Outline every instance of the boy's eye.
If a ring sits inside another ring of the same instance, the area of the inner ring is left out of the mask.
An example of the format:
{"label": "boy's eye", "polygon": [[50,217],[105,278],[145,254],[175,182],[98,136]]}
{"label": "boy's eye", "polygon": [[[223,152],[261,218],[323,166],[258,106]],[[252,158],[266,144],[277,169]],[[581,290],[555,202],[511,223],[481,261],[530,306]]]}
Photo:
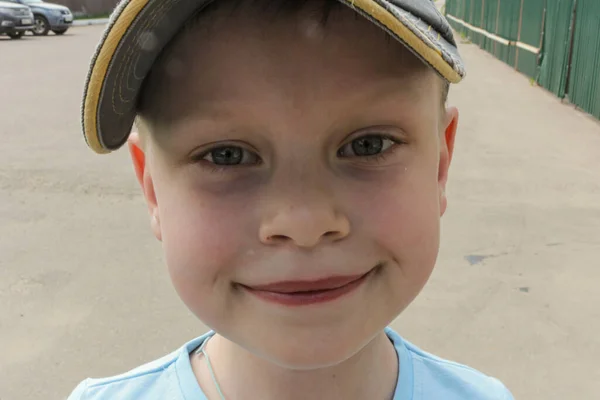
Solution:
{"label": "boy's eye", "polygon": [[384,152],[397,143],[393,140],[381,135],[367,135],[355,139],[341,147],[338,151],[338,157],[365,157],[378,155]]}
{"label": "boy's eye", "polygon": [[214,148],[205,153],[201,157],[201,159],[212,164],[220,166],[229,166],[253,164],[257,164],[260,160],[257,154],[238,146],[228,145]]}

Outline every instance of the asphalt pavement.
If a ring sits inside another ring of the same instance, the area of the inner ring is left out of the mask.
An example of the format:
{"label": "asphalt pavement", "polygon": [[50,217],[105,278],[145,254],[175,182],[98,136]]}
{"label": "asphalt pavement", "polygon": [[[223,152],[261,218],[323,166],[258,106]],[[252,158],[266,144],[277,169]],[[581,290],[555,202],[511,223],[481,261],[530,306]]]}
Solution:
{"label": "asphalt pavement", "polygon": [[[407,339],[440,356],[465,363],[502,379],[519,400],[597,399],[600,392],[600,189],[600,123],[565,104],[472,44],[460,44],[470,73],[465,82],[451,90],[450,101],[462,111],[449,186],[449,210],[443,220],[442,247],[437,269],[425,291],[394,325]],[[81,379],[116,374],[165,354],[206,330],[204,326],[192,317],[173,290],[161,256],[161,249],[150,233],[148,216],[125,151],[105,156],[93,155],[86,147],[79,128],[80,100],[88,63],[103,27],[73,27],[65,36],[30,37],[16,42],[0,37],[0,339],[0,400],[64,399]]]}

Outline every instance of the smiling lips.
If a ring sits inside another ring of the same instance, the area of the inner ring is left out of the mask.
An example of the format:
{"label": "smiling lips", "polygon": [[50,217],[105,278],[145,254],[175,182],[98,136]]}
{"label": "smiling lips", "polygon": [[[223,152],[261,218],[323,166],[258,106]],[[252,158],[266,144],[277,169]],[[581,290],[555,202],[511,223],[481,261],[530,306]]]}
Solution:
{"label": "smiling lips", "polygon": [[308,305],[332,301],[353,291],[357,288],[364,282],[371,271],[360,275],[331,277],[314,281],[286,281],[249,287],[241,285],[250,293],[264,300],[275,303],[288,306],[295,306]]}

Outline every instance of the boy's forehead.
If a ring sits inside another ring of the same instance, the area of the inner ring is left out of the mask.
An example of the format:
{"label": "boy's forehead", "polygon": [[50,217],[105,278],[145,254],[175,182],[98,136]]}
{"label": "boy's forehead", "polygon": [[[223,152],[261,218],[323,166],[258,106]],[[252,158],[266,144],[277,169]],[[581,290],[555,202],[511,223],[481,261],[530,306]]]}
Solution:
{"label": "boy's forehead", "polygon": [[347,7],[341,7],[330,10],[325,19],[316,8],[307,7],[298,12],[275,19],[269,18],[255,8],[244,9],[236,8],[229,11],[225,8],[198,19],[171,45],[181,55],[200,63],[214,55],[236,57],[248,45],[252,45],[254,49],[259,48],[264,52],[261,56],[268,60],[276,60],[286,55],[297,54],[302,57],[311,50],[324,50],[333,57],[355,57],[356,61],[393,63],[396,68],[408,65],[421,69],[427,69],[424,64],[403,45],[393,40],[380,28]]}
{"label": "boy's forehead", "polygon": [[[413,96],[420,96],[424,90],[423,80],[442,81],[403,45],[390,39],[385,33],[364,18],[357,18],[353,10],[342,8],[332,12],[325,23],[310,9],[267,24],[258,12],[225,11],[199,21],[188,29],[172,44],[150,74],[141,104],[145,117],[171,120],[202,104],[210,106],[211,101],[252,101],[261,88],[277,88],[275,96],[285,92],[291,99],[297,96],[314,96],[315,84],[317,80],[323,96],[328,93],[344,98],[353,95],[377,95],[377,91],[400,90]],[[432,90],[431,94],[437,94],[440,90]]]}

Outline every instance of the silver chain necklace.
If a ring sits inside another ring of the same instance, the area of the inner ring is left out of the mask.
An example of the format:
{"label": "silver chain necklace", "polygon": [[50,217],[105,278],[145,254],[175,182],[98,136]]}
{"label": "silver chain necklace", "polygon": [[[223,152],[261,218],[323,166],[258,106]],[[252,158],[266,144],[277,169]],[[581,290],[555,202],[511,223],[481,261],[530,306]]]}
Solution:
{"label": "silver chain necklace", "polygon": [[199,349],[195,350],[195,355],[201,354],[204,358],[207,364],[208,369],[213,382],[216,389],[221,400],[226,400],[225,397],[217,380],[209,357],[205,350],[205,347],[209,340],[208,337],[202,344]]}

